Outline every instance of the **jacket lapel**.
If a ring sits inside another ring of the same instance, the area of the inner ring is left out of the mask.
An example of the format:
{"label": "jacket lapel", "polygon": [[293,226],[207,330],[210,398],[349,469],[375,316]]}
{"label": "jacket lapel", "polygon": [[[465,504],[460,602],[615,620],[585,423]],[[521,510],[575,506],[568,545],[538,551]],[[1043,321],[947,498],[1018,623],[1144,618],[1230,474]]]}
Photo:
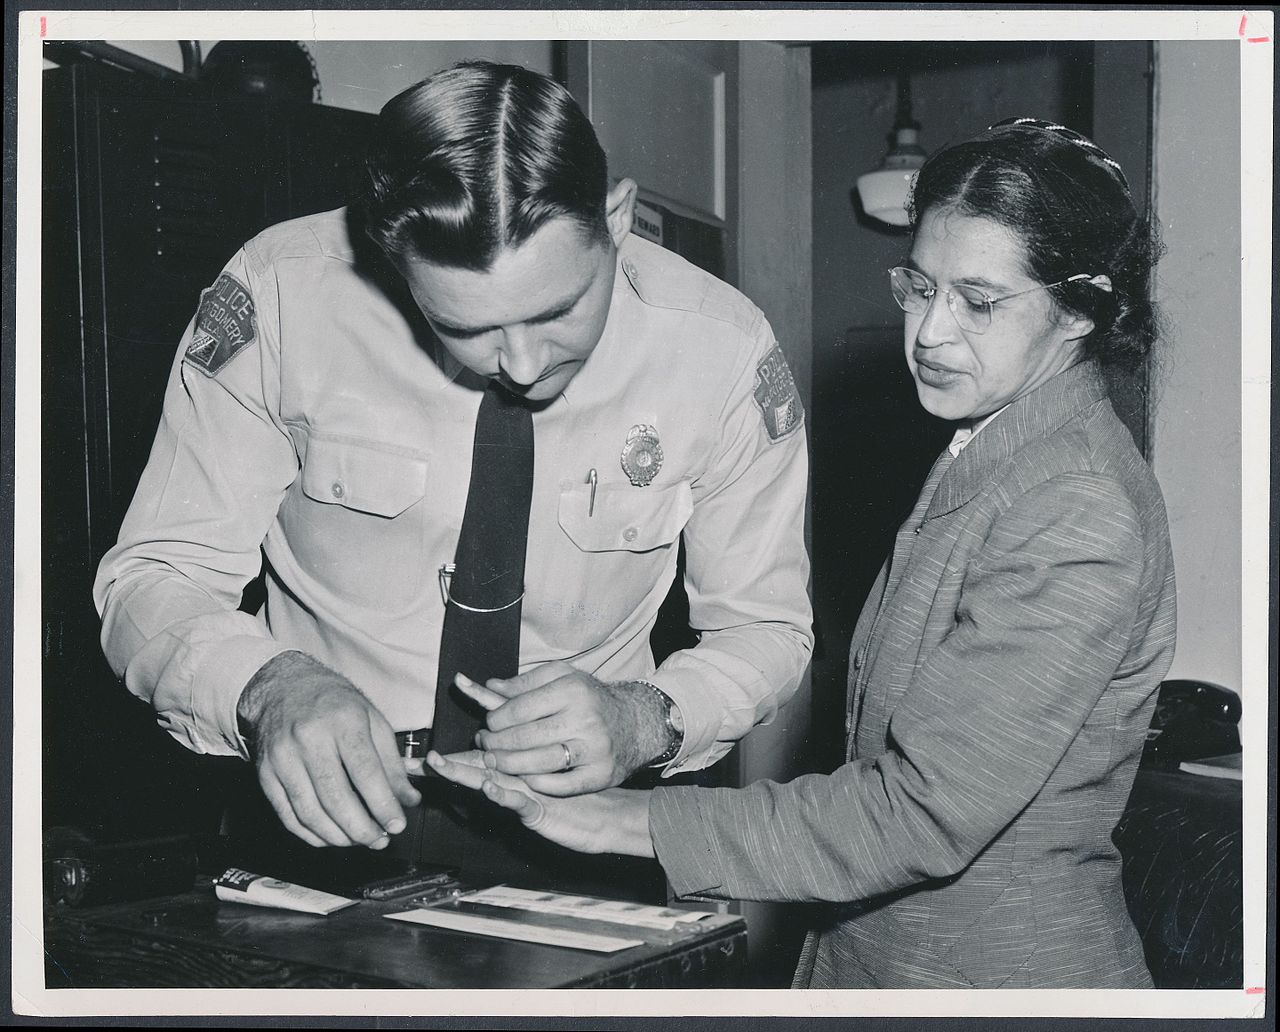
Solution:
{"label": "jacket lapel", "polygon": [[974,498],[982,488],[991,482],[997,468],[1008,460],[1029,442],[1049,435],[1084,409],[1107,397],[1105,383],[1093,362],[1083,362],[1056,375],[1034,391],[1016,400],[987,425],[960,453],[938,485],[924,518],[925,522],[956,510]]}

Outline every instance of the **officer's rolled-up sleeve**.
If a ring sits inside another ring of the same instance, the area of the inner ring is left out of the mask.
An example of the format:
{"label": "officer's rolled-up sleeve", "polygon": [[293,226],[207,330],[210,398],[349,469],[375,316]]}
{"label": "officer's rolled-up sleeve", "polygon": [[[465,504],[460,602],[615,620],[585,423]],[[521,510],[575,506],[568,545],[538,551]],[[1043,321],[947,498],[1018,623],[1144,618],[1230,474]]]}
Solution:
{"label": "officer's rolled-up sleeve", "polygon": [[[761,318],[755,336],[755,345],[734,381],[719,419],[721,437],[713,459],[693,485],[694,510],[684,530],[690,623],[700,636],[698,646],[670,655],[651,678],[678,705],[685,727],[683,747],[663,775],[704,768],[720,758],[757,723],[768,723],[797,689],[812,652],[812,615],[808,593],[809,561],[804,539],[804,512],[808,474],[804,421],[800,402],[767,323]],[[780,373],[785,383],[770,395],[760,371]]]}
{"label": "officer's rolled-up sleeve", "polygon": [[266,661],[287,649],[271,638],[263,622],[237,609],[245,586],[260,571],[260,550],[286,489],[298,472],[293,445],[277,414],[279,389],[278,305],[274,277],[263,276],[244,252],[239,252],[223,272],[252,295],[254,340],[234,352],[213,374],[184,359],[192,343],[196,320],[188,327],[170,375],[155,443],[116,544],[101,561],[93,595],[103,620],[102,643],[108,661],[133,694],[150,703],[168,733],[192,751],[220,755],[247,754],[237,729],[236,706],[244,685]]}

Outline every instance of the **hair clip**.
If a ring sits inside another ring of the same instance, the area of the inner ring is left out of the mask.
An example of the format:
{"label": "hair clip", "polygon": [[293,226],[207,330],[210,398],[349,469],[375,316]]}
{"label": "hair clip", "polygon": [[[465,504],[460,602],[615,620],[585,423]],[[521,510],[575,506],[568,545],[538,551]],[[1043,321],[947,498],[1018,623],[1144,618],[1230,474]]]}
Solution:
{"label": "hair clip", "polygon": [[1077,145],[1112,169],[1126,191],[1130,190],[1126,177],[1119,163],[1114,160],[1093,141],[1076,131],[1062,124],[1029,117],[1018,117],[1003,120],[988,127],[994,129],[1012,125],[1026,126],[1052,132]]}

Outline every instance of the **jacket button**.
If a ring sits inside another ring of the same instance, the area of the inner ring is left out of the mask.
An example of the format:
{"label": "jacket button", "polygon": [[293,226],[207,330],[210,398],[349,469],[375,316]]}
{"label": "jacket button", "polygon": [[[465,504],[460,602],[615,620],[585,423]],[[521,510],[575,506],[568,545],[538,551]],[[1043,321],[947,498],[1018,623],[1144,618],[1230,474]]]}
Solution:
{"label": "jacket button", "polygon": [[638,530],[635,526],[624,529],[622,536],[625,541],[630,542],[634,541],[638,535]]}
{"label": "jacket button", "polygon": [[340,499],[345,496],[345,484],[341,481],[335,481],[332,486],[332,493],[335,498]]}
{"label": "jacket button", "polygon": [[865,660],[866,645],[855,651],[853,658],[854,670],[860,670]]}

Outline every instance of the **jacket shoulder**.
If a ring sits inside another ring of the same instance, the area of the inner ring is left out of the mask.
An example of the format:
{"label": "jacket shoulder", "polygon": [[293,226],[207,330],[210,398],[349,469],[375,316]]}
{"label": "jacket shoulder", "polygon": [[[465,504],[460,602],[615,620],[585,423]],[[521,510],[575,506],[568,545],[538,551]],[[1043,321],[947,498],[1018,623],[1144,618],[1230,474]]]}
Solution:
{"label": "jacket shoulder", "polygon": [[738,290],[671,251],[636,236],[630,236],[621,248],[621,270],[644,305],[687,313],[730,325],[748,335],[754,335],[765,321],[761,310]]}
{"label": "jacket shoulder", "polygon": [[1150,468],[1138,450],[1128,429],[1115,413],[1109,400],[1102,399],[1079,413],[1055,431],[1021,449],[1013,458],[1001,480],[1014,495],[1033,490],[1048,480],[1088,483],[1090,491],[1102,490],[1099,485],[1108,484],[1107,490],[1126,498],[1140,513],[1164,509],[1159,487]]}

